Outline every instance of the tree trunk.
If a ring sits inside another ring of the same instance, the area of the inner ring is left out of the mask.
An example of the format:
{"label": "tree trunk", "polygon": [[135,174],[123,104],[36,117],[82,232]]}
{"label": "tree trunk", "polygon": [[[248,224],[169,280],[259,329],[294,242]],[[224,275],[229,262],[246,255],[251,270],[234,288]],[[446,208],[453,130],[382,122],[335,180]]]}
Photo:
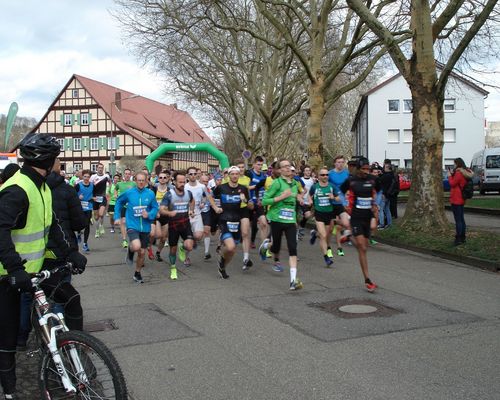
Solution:
{"label": "tree trunk", "polygon": [[448,225],[444,210],[442,174],[442,160],[444,116],[441,102],[435,92],[435,85],[428,89],[423,82],[419,82],[415,85],[410,84],[413,101],[413,117],[412,172],[412,181],[408,203],[402,225],[414,230],[421,230],[429,233],[438,230],[443,231]]}
{"label": "tree trunk", "polygon": [[323,71],[317,71],[315,81],[311,82],[309,88],[309,105],[307,131],[308,155],[308,164],[317,171],[323,164],[323,152],[322,123],[325,112],[324,78]]}

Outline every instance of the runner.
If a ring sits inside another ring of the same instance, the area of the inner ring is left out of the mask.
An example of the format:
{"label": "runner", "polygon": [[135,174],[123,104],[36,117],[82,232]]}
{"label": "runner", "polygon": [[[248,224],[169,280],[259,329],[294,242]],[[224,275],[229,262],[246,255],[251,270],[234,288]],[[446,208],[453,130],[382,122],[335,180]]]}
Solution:
{"label": "runner", "polygon": [[[209,251],[211,239],[210,235],[215,233],[217,229],[217,224],[219,219],[219,215],[222,210],[220,207],[220,199],[215,200],[214,198],[212,203],[209,198],[213,198],[213,194],[212,190],[208,188],[209,175],[203,173],[199,181],[207,187],[207,191],[210,197],[204,200],[204,205],[201,214],[203,222],[204,228],[204,260],[208,260],[212,257]],[[219,181],[220,184],[220,178]]]}
{"label": "runner", "polygon": [[115,233],[114,226],[114,210],[116,199],[116,185],[120,180],[120,175],[115,173],[112,183],[108,186],[107,195],[106,194],[108,205],[108,211],[110,222],[111,227],[110,229],[110,233]]}
{"label": "runner", "polygon": [[254,208],[250,214],[251,220],[251,248],[255,248],[255,240],[257,232],[259,229],[261,241],[262,242],[269,236],[269,227],[261,201],[259,195],[263,196],[264,189],[262,187],[259,194],[255,189],[257,184],[261,181],[265,180],[267,176],[262,170],[264,159],[260,156],[255,157],[252,169],[248,170],[245,175],[250,178],[249,192],[251,200],[254,204]]}
{"label": "runner", "polygon": [[182,245],[187,252],[193,249],[194,237],[191,229],[190,218],[195,216],[195,201],[190,191],[185,190],[186,180],[185,174],[181,172],[176,172],[173,177],[174,181],[174,188],[170,189],[165,195],[162,200],[160,208],[160,214],[169,217],[168,232],[168,241],[170,249],[169,254],[169,261],[171,270],[170,275],[170,280],[177,280],[176,257],[179,238],[182,238],[184,242]]}
{"label": "runner", "polygon": [[[123,180],[115,185],[116,189],[115,188],[115,193],[116,199],[127,190],[136,186],[136,183],[133,181],[131,181],[132,174],[130,169],[126,168],[123,172]],[[122,240],[122,248],[128,248],[127,234],[126,219],[125,220],[126,207],[122,207],[120,218],[121,216],[120,228]],[[116,219],[117,221],[116,215],[114,218],[116,225]]]}
{"label": "runner", "polygon": [[116,214],[115,223],[117,224],[121,223],[121,214],[122,208],[126,207],[125,219],[126,219],[127,232],[129,239],[128,253],[126,259],[127,264],[133,265],[134,252],[138,254],[133,280],[139,283],[144,283],[141,273],[144,263],[146,250],[149,244],[149,236],[152,224],[156,218],[158,211],[158,205],[154,193],[147,187],[148,181],[147,175],[139,171],[135,176],[136,186],[122,193],[117,199],[115,205]]}
{"label": "runner", "polygon": [[[303,284],[297,277],[297,271],[296,208],[297,197],[301,201],[303,196],[299,194],[299,183],[293,179],[291,168],[291,163],[286,159],[282,159],[279,164],[281,173],[281,177],[277,178],[266,192],[263,199],[262,204],[270,206],[267,216],[270,221],[271,227],[272,241],[271,252],[275,254],[279,254],[282,234],[284,233],[286,237],[289,255],[290,275],[290,290],[297,290],[302,288]],[[262,248],[266,249],[267,243]]]}
{"label": "runner", "polygon": [[[77,193],[81,203],[82,209],[83,210],[88,222],[84,230],[84,237],[82,249],[85,253],[91,252],[88,245],[88,240],[90,233],[90,221],[92,217],[93,207],[93,192],[94,188],[92,183],[90,182],[91,172],[90,170],[82,170],[82,176],[83,180],[75,185],[75,189]],[[79,232],[77,236],[79,244],[81,241],[81,232]]]}
{"label": "runner", "polygon": [[308,219],[312,216],[312,204],[311,197],[308,193],[315,182],[315,179],[311,176],[312,172],[311,167],[306,164],[303,168],[303,175],[301,179],[304,184],[304,197],[303,204],[300,206],[302,214],[302,218],[299,223],[300,227],[298,231],[298,237],[300,241],[304,235],[304,230]]}
{"label": "runner", "polygon": [[339,199],[339,189],[328,182],[328,170],[325,168],[319,168],[319,182],[315,183],[310,189],[309,193],[311,197],[313,205],[316,224],[316,231],[320,238],[320,247],[323,253],[326,266],[329,267],[333,264],[333,255],[331,251],[330,242],[334,219],[335,219],[332,202]]}
{"label": "runner", "polygon": [[352,231],[352,240],[358,251],[360,265],[365,281],[365,287],[370,292],[374,292],[378,286],[370,280],[368,272],[367,249],[370,236],[372,219],[377,219],[377,212],[376,199],[377,185],[373,176],[369,175],[370,169],[369,160],[363,157],[357,160],[357,173],[349,179],[348,206],[348,210],[351,214],[351,218],[350,222]]}
{"label": "runner", "polygon": [[[219,224],[222,244],[221,255],[218,261],[218,271],[222,279],[229,279],[226,269],[236,252],[236,246],[241,240],[241,221],[244,208],[240,207],[242,203],[250,203],[248,188],[238,183],[240,176],[240,168],[236,166],[231,166],[228,171],[229,177],[229,182],[222,184],[214,189],[214,197],[219,198],[222,209],[222,213],[220,216]],[[244,271],[248,270],[251,266],[247,264],[242,265]]]}
{"label": "runner", "polygon": [[104,166],[101,162],[97,166],[96,173],[90,177],[90,181],[93,185],[94,189],[94,205],[93,203],[94,211],[94,219],[96,223],[96,230],[95,237],[98,238],[103,235],[104,235],[105,231],[103,224],[104,216],[107,204],[106,191],[108,183],[111,184],[111,180],[108,174],[104,174]]}
{"label": "runner", "polygon": [[[242,201],[240,207],[242,208],[241,231],[242,242],[243,256],[243,269],[247,269],[252,267],[253,263],[249,256],[249,252],[251,245],[251,233],[250,214],[254,206],[254,203],[249,203],[246,201]],[[243,160],[238,159],[236,165],[240,170],[240,175],[238,180],[238,184],[244,186],[248,189],[250,182],[250,178],[245,175],[245,164]]]}
{"label": "runner", "polygon": [[[153,255],[152,246],[152,243],[148,249],[149,257],[151,259],[155,258],[158,262],[162,262],[161,252],[165,245],[168,235],[168,217],[159,212],[155,223],[152,228],[151,232],[154,233],[153,239],[157,239],[157,249],[154,257]],[[158,176],[159,183],[154,189],[157,202],[160,207],[162,201],[165,195],[173,186],[169,183],[170,174],[163,171]]]}

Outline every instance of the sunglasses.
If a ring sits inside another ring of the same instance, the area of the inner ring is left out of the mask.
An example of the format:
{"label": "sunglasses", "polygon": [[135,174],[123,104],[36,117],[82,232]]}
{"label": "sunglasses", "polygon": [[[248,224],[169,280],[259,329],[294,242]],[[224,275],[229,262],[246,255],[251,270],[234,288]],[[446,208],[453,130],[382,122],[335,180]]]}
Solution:
{"label": "sunglasses", "polygon": [[328,174],[319,174],[319,176],[328,176]]}
{"label": "sunglasses", "polygon": [[162,177],[160,175],[159,179],[167,179],[167,177],[166,176]]}

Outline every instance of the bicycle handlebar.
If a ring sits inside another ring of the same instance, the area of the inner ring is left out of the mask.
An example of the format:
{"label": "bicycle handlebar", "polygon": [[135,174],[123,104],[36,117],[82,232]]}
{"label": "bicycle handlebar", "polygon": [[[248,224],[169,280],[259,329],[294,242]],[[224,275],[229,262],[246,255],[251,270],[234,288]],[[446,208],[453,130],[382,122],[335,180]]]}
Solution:
{"label": "bicycle handlebar", "polygon": [[[47,279],[52,275],[60,271],[68,270],[73,273],[73,263],[68,262],[58,267],[54,268],[50,270],[42,270],[38,273],[30,274],[33,286],[35,286]],[[9,275],[5,275],[0,277],[0,282],[5,281],[9,281]]]}

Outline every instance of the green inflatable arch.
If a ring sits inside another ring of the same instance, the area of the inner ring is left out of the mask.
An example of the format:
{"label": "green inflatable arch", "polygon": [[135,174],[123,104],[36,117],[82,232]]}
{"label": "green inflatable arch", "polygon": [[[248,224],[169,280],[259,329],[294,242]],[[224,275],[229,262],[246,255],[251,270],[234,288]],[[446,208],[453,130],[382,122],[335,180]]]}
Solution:
{"label": "green inflatable arch", "polygon": [[151,173],[154,166],[154,162],[160,157],[164,154],[168,152],[179,151],[189,152],[190,151],[205,151],[215,157],[219,162],[221,169],[228,168],[229,166],[229,160],[226,155],[211,144],[207,143],[165,143],[160,146],[148,156],[146,158],[145,162],[146,166]]}

